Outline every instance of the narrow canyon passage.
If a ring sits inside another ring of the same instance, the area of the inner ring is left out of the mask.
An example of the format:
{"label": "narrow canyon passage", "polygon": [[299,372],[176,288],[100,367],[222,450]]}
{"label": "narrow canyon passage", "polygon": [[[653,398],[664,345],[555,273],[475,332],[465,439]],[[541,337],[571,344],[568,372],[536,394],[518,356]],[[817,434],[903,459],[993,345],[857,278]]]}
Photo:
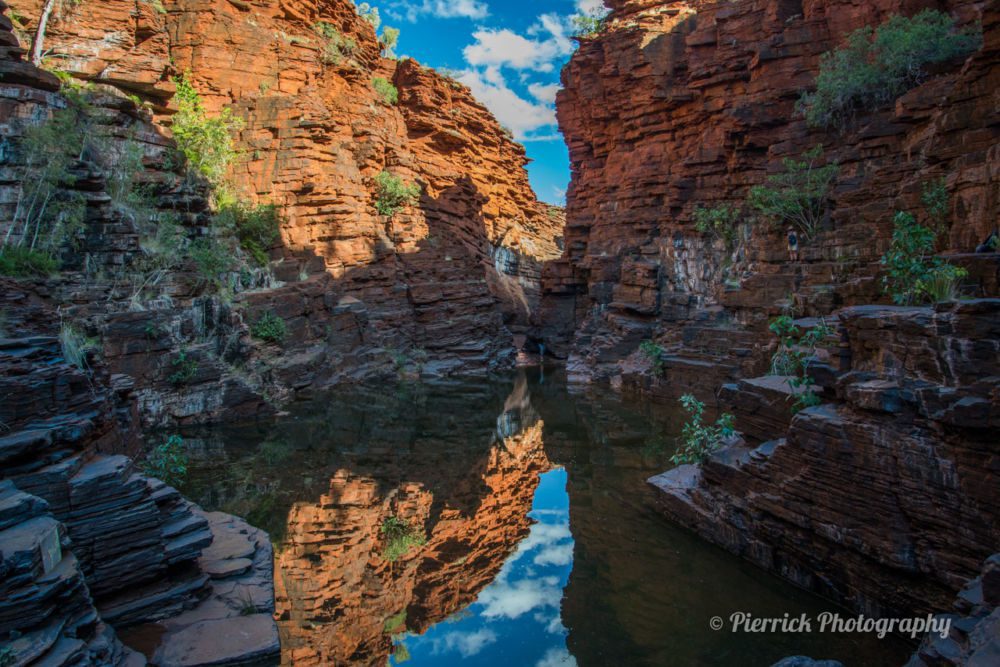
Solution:
{"label": "narrow canyon passage", "polygon": [[347,0],[0,0],[0,667],[488,666],[993,667],[1000,664],[1000,85],[1000,0],[386,0],[379,6]]}

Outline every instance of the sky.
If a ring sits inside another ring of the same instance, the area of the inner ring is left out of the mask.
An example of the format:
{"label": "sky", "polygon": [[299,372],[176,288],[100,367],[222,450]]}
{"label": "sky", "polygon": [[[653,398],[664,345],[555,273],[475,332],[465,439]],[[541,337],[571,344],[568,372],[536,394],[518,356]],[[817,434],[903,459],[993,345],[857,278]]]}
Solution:
{"label": "sky", "polygon": [[529,178],[538,198],[549,203],[564,205],[569,175],[568,153],[557,127],[554,103],[561,69],[577,46],[570,36],[572,15],[602,11],[602,0],[384,0],[370,3],[379,8],[383,24],[400,29],[401,33],[396,53],[450,74],[471,88],[472,92],[525,147],[532,162],[528,165]]}

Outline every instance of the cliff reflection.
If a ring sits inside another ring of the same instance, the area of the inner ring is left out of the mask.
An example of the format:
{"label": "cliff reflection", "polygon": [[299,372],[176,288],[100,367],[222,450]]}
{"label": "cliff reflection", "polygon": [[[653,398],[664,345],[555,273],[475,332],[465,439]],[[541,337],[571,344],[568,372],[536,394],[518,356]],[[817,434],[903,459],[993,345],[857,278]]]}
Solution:
{"label": "cliff reflection", "polygon": [[[255,426],[187,438],[201,446],[189,486],[201,503],[239,513],[268,529],[276,543],[276,599],[285,665],[383,665],[396,649],[392,638],[406,632],[417,634],[469,605],[498,575],[506,559],[529,534],[535,519],[528,516],[540,475],[550,467],[542,446],[542,422],[532,408],[526,379],[522,376],[508,384],[456,384],[444,391],[434,387],[406,387],[390,392],[353,388],[304,405],[265,434]],[[403,522],[422,538],[394,560],[386,551],[387,539],[382,527],[389,521]]]}

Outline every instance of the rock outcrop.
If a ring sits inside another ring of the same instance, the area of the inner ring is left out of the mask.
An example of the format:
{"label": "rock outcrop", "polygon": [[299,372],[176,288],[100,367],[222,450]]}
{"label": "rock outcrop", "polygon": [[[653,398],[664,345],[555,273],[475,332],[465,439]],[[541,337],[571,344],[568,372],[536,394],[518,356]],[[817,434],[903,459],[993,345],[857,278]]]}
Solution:
{"label": "rock outcrop", "polygon": [[[278,634],[273,619],[272,555],[267,536],[229,515],[205,515],[171,487],[138,471],[129,455],[139,449],[137,412],[130,385],[123,376],[112,376],[87,353],[73,366],[64,352],[73,342],[59,339],[56,314],[5,280],[0,291],[8,325],[21,337],[0,339],[0,421],[5,426],[0,439],[0,484],[4,519],[1,543],[5,566],[0,574],[5,612],[0,633],[19,639],[11,644],[16,665],[123,665],[146,664],[142,656],[119,643],[114,631],[156,621],[166,628],[155,635],[167,645],[188,647],[193,655],[214,647],[186,637],[190,627],[210,619],[223,629],[253,623],[261,645],[255,655],[248,645],[225,645],[225,664],[250,664],[247,659],[278,655]],[[153,663],[161,666],[203,664],[177,654],[158,655]],[[138,642],[132,648],[154,650],[157,644]],[[252,592],[253,611],[242,600]]]}
{"label": "rock outcrop", "polygon": [[[682,466],[650,480],[662,493],[660,501],[667,515],[725,547],[816,592],[873,615],[898,616],[934,612],[948,608],[953,597],[1000,541],[1000,519],[996,512],[997,455],[992,434],[1000,417],[995,385],[1000,365],[999,301],[994,298],[933,309],[862,306],[841,312],[840,317],[851,354],[844,368],[814,375],[831,402],[799,412],[785,428],[773,431],[785,437],[753,447],[723,450],[701,466]],[[732,405],[738,423],[757,423],[752,417],[768,409],[747,401]],[[731,385],[726,392],[738,397],[748,389]]]}
{"label": "rock outcrop", "polygon": [[[564,89],[558,97],[559,122],[569,146],[573,177],[568,193],[565,255],[545,267],[542,338],[579,379],[628,378],[629,369],[619,363],[647,339],[656,339],[667,349],[665,395],[674,397],[692,388],[761,374],[768,342],[766,321],[791,304],[803,315],[825,315],[840,307],[879,301],[878,261],[889,245],[894,210],[908,210],[923,216],[920,195],[924,184],[943,177],[951,201],[946,251],[969,252],[992,230],[999,215],[996,105],[998,32],[997,3],[959,0],[942,4],[964,25],[982,21],[986,45],[965,62],[954,62],[888,108],[863,116],[843,133],[810,129],[794,107],[802,91],[813,86],[821,54],[841,44],[847,32],[926,6],[908,2],[781,2],[774,0],[727,2],[666,2],[623,0],[607,3],[614,8],[605,31],[584,40],[563,73]],[[830,221],[802,248],[802,262],[789,263],[782,229],[751,221],[745,204],[749,189],[780,169],[782,158],[796,158],[820,143],[841,168],[832,193]],[[694,210],[722,204],[745,209],[736,242],[732,246],[694,229]],[[990,289],[997,266],[992,260],[974,275],[980,289]]]}
{"label": "rock outcrop", "polygon": [[[999,215],[997,91],[1000,80],[1000,3],[961,0],[936,4],[964,25],[983,24],[983,47],[969,57],[945,64],[890,106],[862,114],[843,131],[812,130],[794,108],[802,92],[813,86],[821,54],[839,46],[850,31],[923,9],[928,3],[747,0],[728,2],[613,0],[606,28],[582,42],[565,71],[558,101],[559,122],[569,144],[573,178],[568,194],[564,256],[543,269],[542,323],[538,337],[566,362],[575,381],[602,381],[672,401],[686,392],[736,415],[737,426],[753,444],[719,452],[701,466],[683,466],[651,480],[667,516],[761,566],[852,607],[877,615],[942,611],[1000,541],[996,504],[998,391],[996,255],[968,255],[994,228]],[[934,179],[943,179],[949,196],[948,229],[940,248],[954,263],[969,267],[967,301],[911,310],[864,305],[883,302],[879,261],[890,243],[894,211],[909,211],[926,221],[920,193]],[[752,220],[746,202],[750,188],[819,143],[839,168],[827,219],[817,234],[803,244],[800,261],[789,261],[783,231]],[[839,322],[840,348],[832,336],[827,354],[811,361],[810,374],[822,403],[793,415],[792,402],[801,389],[768,374],[776,343],[768,321],[792,312],[802,326]],[[695,229],[694,211],[723,203],[743,210],[732,245]],[[659,346],[655,354],[638,350],[649,339]]]}
{"label": "rock outcrop", "polygon": [[[335,381],[394,372],[402,358],[408,372],[435,375],[484,371],[510,366],[518,349],[532,348],[526,333],[539,304],[541,262],[557,256],[561,222],[536,200],[527,181],[525,154],[463,85],[409,60],[385,59],[372,27],[347,0],[238,2],[223,0],[170,0],[160,3],[116,1],[67,5],[49,24],[45,47],[62,69],[92,84],[110,86],[143,99],[156,117],[146,132],[169,132],[174,76],[185,74],[201,94],[211,114],[227,107],[245,121],[236,142],[242,154],[231,176],[232,187],[249,201],[278,205],[282,215],[281,246],[270,249],[272,281],[228,304],[197,302],[182,290],[153,290],[173,297],[172,309],[145,307],[156,315],[130,315],[108,342],[109,364],[119,372],[154,376],[144,408],[158,421],[210,419],[221,412],[254,408],[246,393],[262,393],[217,362],[221,349],[273,385],[268,398]],[[185,341],[206,368],[179,398],[155,375],[165,344],[177,348],[176,335],[157,342],[158,364],[133,341],[147,328],[178,329],[206,308],[211,346]],[[262,365],[247,358],[247,339],[235,347],[224,338],[239,338],[240,320],[253,321],[268,311],[279,314],[289,329],[284,352],[264,349]],[[374,178],[383,170],[421,186],[419,202],[389,218],[376,213]],[[15,3],[24,30],[30,34],[43,2],[28,0]],[[399,104],[387,103],[372,86],[378,76],[398,87]],[[321,22],[336,29],[343,42],[334,55],[316,28]]]}

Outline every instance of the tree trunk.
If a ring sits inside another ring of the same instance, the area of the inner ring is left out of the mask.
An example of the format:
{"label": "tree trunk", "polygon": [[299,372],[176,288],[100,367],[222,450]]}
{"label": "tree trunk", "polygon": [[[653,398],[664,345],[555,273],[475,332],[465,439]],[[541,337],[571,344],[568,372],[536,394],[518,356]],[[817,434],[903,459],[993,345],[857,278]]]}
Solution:
{"label": "tree trunk", "polygon": [[44,40],[48,22],[57,0],[46,0],[38,25],[32,45],[31,56],[31,61],[35,66],[40,67],[42,63],[42,57]]}

